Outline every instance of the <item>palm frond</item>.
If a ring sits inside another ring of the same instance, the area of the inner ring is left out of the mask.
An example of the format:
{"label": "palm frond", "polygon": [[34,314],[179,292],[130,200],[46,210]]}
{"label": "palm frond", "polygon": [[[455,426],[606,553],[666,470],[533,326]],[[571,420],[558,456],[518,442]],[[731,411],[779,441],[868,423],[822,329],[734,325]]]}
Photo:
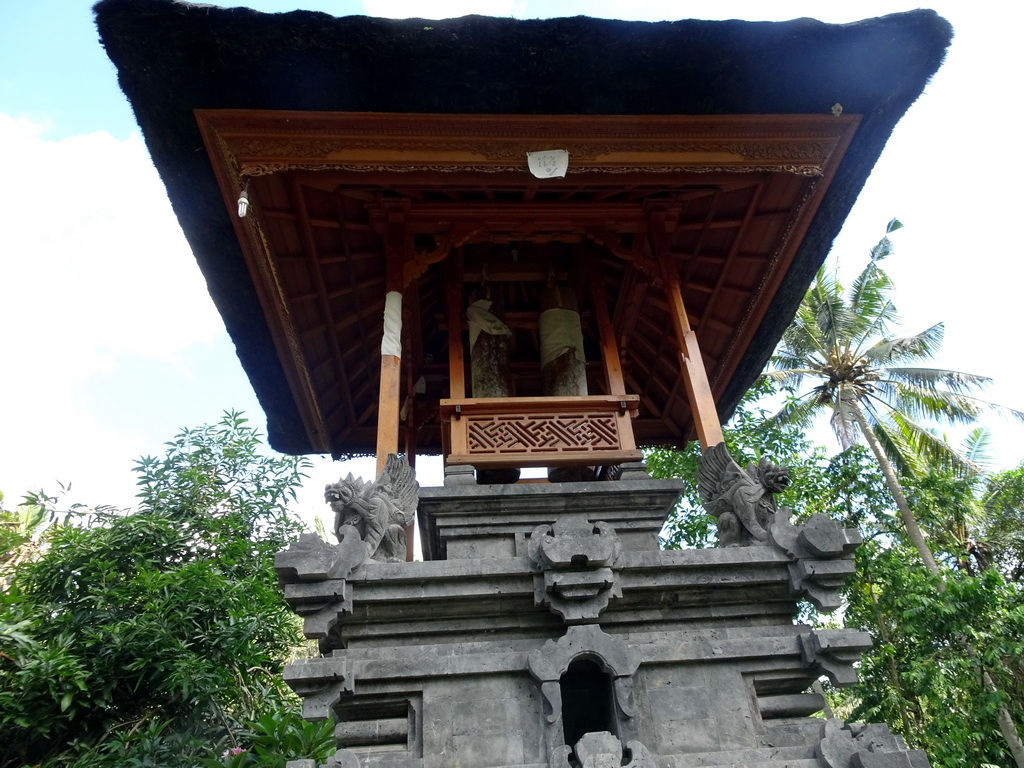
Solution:
{"label": "palm frond", "polygon": [[860,346],[866,341],[887,333],[888,326],[899,321],[895,306],[888,297],[893,288],[891,281],[886,274],[873,260],[864,269],[853,283],[848,299],[848,305],[855,320],[847,329],[847,339],[852,342],[856,340],[856,346]]}
{"label": "palm frond", "polygon": [[945,369],[913,367],[887,367],[882,373],[881,381],[893,383],[903,383],[924,388],[935,389],[943,388],[957,394],[964,394],[981,389],[992,382],[989,377]]}
{"label": "palm frond", "polygon": [[890,325],[898,320],[894,306],[891,301],[886,300],[882,305],[876,308],[866,307],[860,307],[857,311],[858,322],[855,328],[850,328],[848,347],[855,356],[863,357],[875,339],[886,334]]}
{"label": "palm frond", "polygon": [[769,417],[766,421],[793,425],[804,428],[808,427],[821,412],[828,409],[828,404],[821,402],[812,391],[799,398],[792,398],[787,400],[777,413]]}
{"label": "palm frond", "polygon": [[796,370],[798,369],[812,371],[821,369],[825,364],[815,352],[798,353],[791,349],[780,346],[772,356],[769,363],[773,368],[781,370],[790,369]]}
{"label": "palm frond", "polygon": [[820,377],[820,373],[817,369],[809,368],[791,368],[782,370],[766,370],[761,374],[769,380],[780,385],[783,388],[789,390],[795,390],[800,388],[805,377]]}
{"label": "palm frond", "polygon": [[887,235],[904,227],[904,225],[897,218],[893,218],[887,223],[885,236],[870,250],[870,259],[872,263],[882,260],[892,254],[892,244]]}
{"label": "palm frond", "polygon": [[888,401],[891,409],[902,411],[911,419],[927,419],[952,424],[965,424],[975,421],[981,413],[993,406],[982,400],[958,393],[933,387],[924,387],[906,382],[886,382],[890,385]]}
{"label": "palm frond", "polygon": [[834,274],[827,273],[822,266],[804,301],[806,311],[799,313],[802,325],[809,333],[812,328],[817,330],[813,333],[818,344],[817,349],[822,355],[827,357],[828,351],[834,348],[838,339],[842,338],[841,329],[848,323],[846,306],[843,297],[843,289]]}
{"label": "palm frond", "polygon": [[891,411],[887,420],[882,423],[883,427],[898,436],[897,441],[905,454],[901,457],[916,474],[920,474],[930,467],[953,472],[959,476],[967,476],[975,474],[980,471],[977,466],[935,431],[927,428],[900,411]]}
{"label": "palm frond", "polygon": [[975,427],[962,441],[962,454],[967,461],[985,471],[991,463],[991,431],[985,427]]}
{"label": "palm frond", "polygon": [[889,419],[877,419],[873,425],[872,431],[883,452],[899,476],[919,475],[925,471],[921,456],[908,438],[906,432]]}
{"label": "palm frond", "polygon": [[915,335],[891,339],[883,339],[872,346],[863,353],[864,357],[875,364],[883,366],[895,363],[927,359],[933,357],[940,347],[944,336],[944,323],[937,324]]}
{"label": "palm frond", "polygon": [[912,418],[918,419],[923,418],[954,424],[969,423],[977,419],[983,412],[994,412],[1024,423],[1024,412],[1006,407],[980,398],[954,391],[940,389],[936,387],[918,385],[905,381],[881,380],[875,383],[876,395],[887,401],[890,408],[904,411]]}
{"label": "palm frond", "polygon": [[800,321],[798,317],[784,336],[777,351],[777,355],[780,351],[801,360],[801,366],[811,359],[824,359],[827,355],[827,350],[820,337],[820,332],[804,333],[799,325]]}

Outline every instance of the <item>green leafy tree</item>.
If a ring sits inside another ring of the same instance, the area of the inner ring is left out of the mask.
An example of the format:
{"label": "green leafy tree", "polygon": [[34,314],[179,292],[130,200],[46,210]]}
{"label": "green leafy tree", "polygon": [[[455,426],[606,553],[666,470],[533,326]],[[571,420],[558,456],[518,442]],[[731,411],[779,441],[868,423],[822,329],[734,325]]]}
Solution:
{"label": "green leafy tree", "polygon": [[4,495],[0,491],[0,591],[5,590],[11,576],[20,565],[35,558],[39,551],[39,541],[48,519],[45,507],[33,498],[26,499],[24,503],[11,510],[4,509]]}
{"label": "green leafy tree", "polygon": [[849,719],[888,723],[914,746],[926,750],[935,768],[1015,765],[1015,759],[1005,737],[1003,718],[1020,721],[1024,696],[1024,594],[992,568],[973,576],[964,568],[946,572],[946,590],[939,593],[925,570],[907,564],[911,550],[899,539],[870,539],[858,553],[858,575],[851,585],[845,620],[848,626],[870,631],[875,645],[862,656],[857,685],[836,694],[839,708]]}
{"label": "green leafy tree", "polygon": [[994,567],[998,569],[1006,579],[1020,584],[1024,579],[1024,462],[1016,468],[995,474],[989,480],[983,502],[984,516],[979,528],[979,538]]}
{"label": "green leafy tree", "polygon": [[302,529],[288,509],[307,463],[302,458],[264,455],[257,433],[239,414],[227,414],[219,424],[184,431],[168,444],[164,457],[145,457],[137,463],[139,506],[133,513],[104,508],[74,513],[65,524],[50,526],[40,555],[16,569],[0,603],[4,625],[18,627],[18,639],[0,660],[0,765],[120,766],[125,765],[194,766],[202,757],[232,749],[246,751],[253,732],[245,726],[269,711],[299,728],[294,699],[279,680],[283,662],[301,641],[296,620],[284,604],[272,567],[273,555]]}

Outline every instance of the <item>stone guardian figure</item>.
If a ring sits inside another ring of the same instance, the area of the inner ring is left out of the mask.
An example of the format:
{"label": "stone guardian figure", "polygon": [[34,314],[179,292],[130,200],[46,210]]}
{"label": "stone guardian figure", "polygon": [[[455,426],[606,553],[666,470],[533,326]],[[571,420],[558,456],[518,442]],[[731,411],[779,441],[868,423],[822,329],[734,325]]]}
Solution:
{"label": "stone guardian figure", "polygon": [[783,491],[789,484],[788,470],[763,459],[757,465],[750,463],[745,470],[732,459],[725,444],[721,443],[704,449],[698,468],[698,489],[707,512],[716,517],[720,544],[726,547],[745,546],[768,542],[768,531],[776,511],[773,494]]}
{"label": "stone guardian figure", "polygon": [[390,454],[383,469],[375,482],[367,483],[350,475],[325,487],[325,499],[335,514],[334,531],[340,542],[344,535],[341,529],[345,526],[351,526],[357,530],[366,548],[368,558],[382,562],[404,562],[406,558],[406,541],[405,528],[412,523],[418,503],[419,487],[411,467],[404,458]]}

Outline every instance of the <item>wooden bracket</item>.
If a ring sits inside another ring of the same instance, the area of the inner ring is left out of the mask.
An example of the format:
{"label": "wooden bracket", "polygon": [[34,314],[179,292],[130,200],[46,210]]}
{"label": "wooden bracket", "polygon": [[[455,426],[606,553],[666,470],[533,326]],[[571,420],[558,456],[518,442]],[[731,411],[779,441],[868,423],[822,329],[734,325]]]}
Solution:
{"label": "wooden bracket", "polygon": [[413,252],[409,260],[405,263],[403,277],[404,286],[408,286],[411,282],[424,274],[429,266],[441,262],[446,259],[454,248],[460,246],[470,239],[481,230],[483,226],[455,225],[450,229],[436,248],[430,251]]}
{"label": "wooden bracket", "polygon": [[634,239],[632,244],[627,248],[622,243],[619,234],[604,229],[588,231],[588,237],[601,246],[609,253],[617,258],[632,264],[655,282],[660,282],[661,278],[657,261],[648,253],[644,252],[644,238],[638,235]]}

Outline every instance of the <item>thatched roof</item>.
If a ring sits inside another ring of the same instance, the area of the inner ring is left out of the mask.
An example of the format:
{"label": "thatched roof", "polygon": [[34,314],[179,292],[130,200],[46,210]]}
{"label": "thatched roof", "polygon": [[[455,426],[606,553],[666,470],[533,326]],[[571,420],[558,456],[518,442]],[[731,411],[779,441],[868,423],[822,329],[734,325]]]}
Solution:
{"label": "thatched roof", "polygon": [[719,399],[723,417],[730,412],[766,362],[833,241],[892,130],[941,63],[952,33],[948,23],[931,11],[913,11],[846,25],[830,25],[807,19],[778,23],[687,21],[648,23],[576,18],[524,21],[473,16],[442,21],[341,18],[305,11],[268,15],[241,8],[227,9],[162,0],[102,0],[94,7],[101,40],[114,64],[177,215],[267,416],[271,444],[287,453],[317,450],[306,434],[197,127],[194,109],[221,109],[476,114],[674,115],[825,114],[838,102],[846,113],[864,117],[763,319]]}

